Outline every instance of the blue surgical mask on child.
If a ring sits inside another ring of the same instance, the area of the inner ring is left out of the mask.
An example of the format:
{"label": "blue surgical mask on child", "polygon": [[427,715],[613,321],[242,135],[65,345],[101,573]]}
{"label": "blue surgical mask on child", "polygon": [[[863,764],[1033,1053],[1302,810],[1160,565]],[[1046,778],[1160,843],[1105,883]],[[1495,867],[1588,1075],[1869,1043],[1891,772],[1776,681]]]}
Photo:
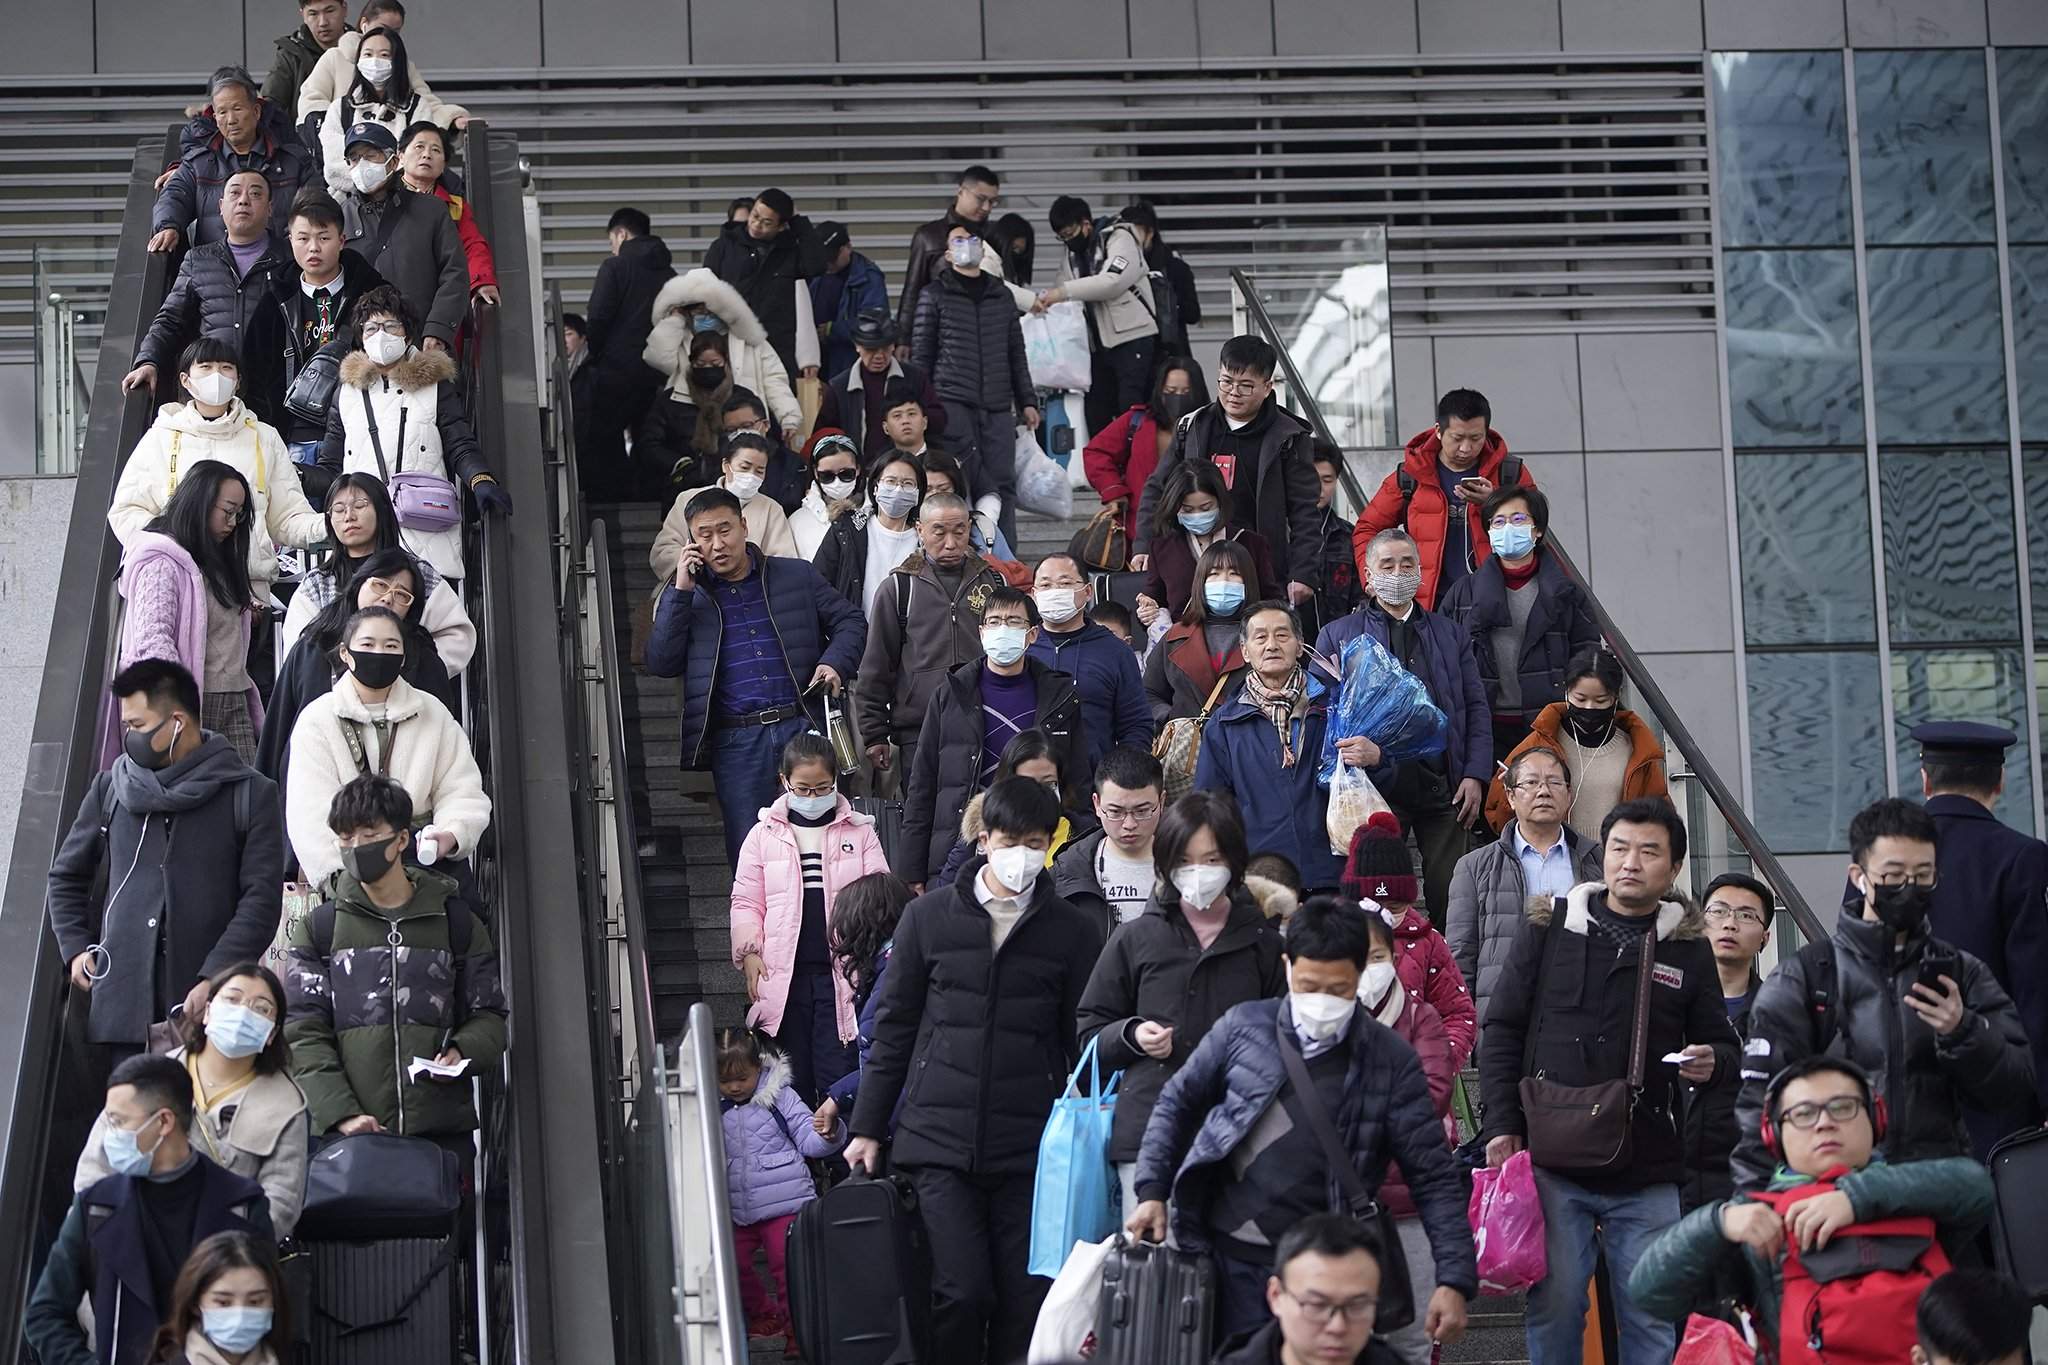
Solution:
{"label": "blue surgical mask on child", "polygon": [[1203,585],[1204,601],[1208,611],[1226,616],[1235,614],[1244,602],[1245,588],[1241,582],[1222,580],[1210,580]]}

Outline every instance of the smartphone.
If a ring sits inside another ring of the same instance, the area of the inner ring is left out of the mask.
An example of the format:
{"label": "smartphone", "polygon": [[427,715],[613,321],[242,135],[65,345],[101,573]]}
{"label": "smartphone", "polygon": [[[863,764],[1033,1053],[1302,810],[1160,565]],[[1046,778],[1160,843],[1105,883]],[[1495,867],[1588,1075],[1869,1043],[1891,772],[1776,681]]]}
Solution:
{"label": "smartphone", "polygon": [[1483,499],[1491,490],[1491,486],[1484,479],[1474,478],[1467,478],[1459,481],[1458,488],[1470,498]]}
{"label": "smartphone", "polygon": [[1944,975],[1959,981],[1960,974],[1958,958],[1950,954],[1923,953],[1916,981],[1938,994],[1945,994],[1945,989],[1940,979]]}

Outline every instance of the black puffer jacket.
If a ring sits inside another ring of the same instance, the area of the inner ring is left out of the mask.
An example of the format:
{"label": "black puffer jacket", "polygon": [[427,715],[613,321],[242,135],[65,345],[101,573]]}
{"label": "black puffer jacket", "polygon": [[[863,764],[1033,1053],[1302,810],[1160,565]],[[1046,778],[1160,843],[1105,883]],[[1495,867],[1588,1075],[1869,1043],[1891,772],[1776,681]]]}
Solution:
{"label": "black puffer jacket", "polygon": [[993,945],[990,919],[973,890],[986,859],[971,858],[956,881],[911,901],[897,927],[851,1126],[855,1135],[887,1139],[896,1106],[892,1161],[905,1166],[929,1165],[989,1174],[1018,1174],[1033,1171],[1046,1119],[1078,1056],[1074,1019],[1092,965],[1103,944],[1094,920],[1058,898],[1042,875],[1027,906],[998,950]]}
{"label": "black puffer jacket", "polygon": [[869,604],[865,581],[868,509],[864,507],[859,512],[845,514],[833,519],[813,558],[813,565],[841,596],[865,613]]}
{"label": "black puffer jacket", "polygon": [[[924,289],[944,270],[948,236],[954,224],[965,221],[956,215],[949,204],[946,211],[940,218],[925,223],[916,228],[910,243],[902,291],[896,311],[899,336],[907,340],[912,334],[917,309]],[[972,224],[978,234],[986,229],[983,224]]]}
{"label": "black puffer jacket", "polygon": [[781,233],[765,242],[755,241],[748,233],[746,222],[728,221],[704,257],[703,265],[740,292],[765,330],[770,344],[791,376],[798,374],[795,346],[797,318],[795,291],[797,281],[824,273],[825,262],[810,221],[801,214],[792,216]]}
{"label": "black puffer jacket", "polygon": [[[1224,1012],[1238,1004],[1279,995],[1287,990],[1280,923],[1267,917],[1250,892],[1241,885],[1231,889],[1231,913],[1220,936],[1205,950],[1181,910],[1179,893],[1169,884],[1162,886],[1141,915],[1112,934],[1082,997],[1078,1020],[1081,1044],[1097,1038],[1102,1071],[1122,1070],[1110,1148],[1112,1161],[1136,1161],[1153,1107],[1165,1085]],[[1173,1050],[1166,1059],[1155,1059],[1138,1048],[1133,1035],[1137,1024],[1149,1021],[1173,1027]]]}
{"label": "black puffer jacket", "polygon": [[942,271],[919,299],[911,341],[914,364],[931,376],[940,399],[986,409],[1021,409],[1036,403],[1016,305],[1002,280],[985,273],[972,281],[949,268]]}
{"label": "black puffer jacket", "polygon": [[[1518,670],[1521,714],[1531,724],[1545,706],[1564,700],[1565,668],[1576,653],[1599,644],[1600,632],[1581,588],[1567,576],[1554,556],[1539,556],[1535,585],[1537,594],[1525,627]],[[1512,624],[1503,569],[1494,555],[1454,586],[1437,607],[1439,614],[1451,617],[1470,632],[1490,705],[1500,713],[1500,667],[1491,634]]]}
{"label": "black puffer jacket", "polygon": [[[245,330],[241,374],[241,397],[258,418],[277,428],[289,440],[317,440],[324,432],[324,418],[317,424],[289,413],[284,406],[285,395],[293,379],[312,356],[303,352],[297,319],[303,270],[288,256],[282,267],[272,271],[268,295],[251,313]],[[355,304],[367,291],[385,282],[358,252],[345,248],[340,255],[341,306],[336,316],[336,340],[346,337],[353,322]]]}
{"label": "black puffer jacket", "polygon": [[[2018,1095],[2032,1094],[2035,1063],[2015,1006],[1983,962],[1932,937],[1923,925],[1898,949],[1888,927],[1857,917],[1853,906],[1837,917],[1832,937],[1835,964],[1836,1028],[1828,1053],[1849,1058],[1864,1069],[1890,1112],[1882,1153],[1891,1162],[1971,1154],[1972,1144],[1961,1117],[1964,1105],[1994,1110]],[[1763,1149],[1759,1134],[1764,1092],[1772,1075],[1815,1051],[1816,1026],[1806,962],[1796,956],[1777,967],[1752,1004],[1736,1119],[1741,1138],[1731,1165],[1736,1187],[1753,1190],[1768,1180],[1775,1163]],[[1966,1014],[1954,1035],[1939,1037],[1904,1002],[1929,947],[1955,955]]]}
{"label": "black puffer jacket", "polygon": [[[958,836],[961,819],[970,798],[979,790],[985,715],[979,686],[984,661],[978,658],[953,668],[939,685],[928,706],[917,739],[904,805],[899,875],[914,884],[927,881],[942,868]],[[1062,792],[1078,793],[1087,787],[1087,744],[1075,678],[1028,657],[1023,662],[1037,689],[1037,728],[1045,733],[1054,747]]]}
{"label": "black puffer jacket", "polygon": [[[1688,1212],[1710,1202],[1727,1199],[1735,1192],[1730,1163],[1738,1138],[1736,1111],[1741,1082],[1739,1074],[1719,1076],[1704,1086],[1685,1086],[1684,1141],[1684,1178],[1680,1186],[1681,1211]],[[1750,1032],[1750,1008],[1746,1006],[1730,1020],[1739,1037],[1746,1042]],[[1749,999],[1753,1002],[1758,984],[1753,975]]]}
{"label": "black puffer jacket", "polygon": [[[1537,1072],[1564,1086],[1586,1086],[1627,1076],[1640,944],[1617,950],[1615,943],[1589,926],[1595,903],[1605,903],[1606,888],[1597,882],[1577,885],[1560,905],[1547,898],[1533,898],[1483,1020],[1479,1051],[1486,1138],[1527,1135],[1518,1083]],[[1719,1077],[1738,1066],[1738,1043],[1721,1000],[1718,977],[1698,908],[1668,900],[1644,925],[1656,931],[1645,1084],[1634,1111],[1632,1161],[1624,1171],[1591,1174],[1564,1173],[1596,1191],[1625,1192],[1683,1179],[1681,1082],[1676,1065],[1657,1060],[1694,1043],[1712,1045]],[[1523,1048],[1532,1028],[1536,1039],[1526,1066]]]}
{"label": "black puffer jacket", "polygon": [[276,237],[268,238],[264,252],[245,275],[239,274],[225,238],[193,249],[186,255],[171,286],[137,350],[137,363],[157,365],[160,379],[170,377],[186,344],[202,337],[231,341],[240,351],[246,348],[252,314],[260,310],[261,302],[272,290],[274,278],[289,271],[295,278],[298,270],[285,243]]}
{"label": "black puffer jacket", "polygon": [[625,240],[616,254],[600,264],[587,307],[587,345],[599,373],[643,387],[651,394],[664,378],[641,358],[653,325],[652,307],[663,285],[675,275],[671,252],[661,237],[650,235]]}

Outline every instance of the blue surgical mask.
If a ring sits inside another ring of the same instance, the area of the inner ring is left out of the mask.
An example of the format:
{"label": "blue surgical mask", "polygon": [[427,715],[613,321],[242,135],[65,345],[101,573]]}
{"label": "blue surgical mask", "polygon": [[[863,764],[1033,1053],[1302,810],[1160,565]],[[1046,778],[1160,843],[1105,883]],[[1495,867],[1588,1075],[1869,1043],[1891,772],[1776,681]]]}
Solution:
{"label": "blue surgical mask", "polygon": [[210,1005],[207,1012],[206,1035],[209,1044],[227,1058],[245,1058],[259,1053],[268,1042],[275,1028],[273,1021],[256,1014],[241,1004],[218,1002]]}
{"label": "blue surgical mask", "polygon": [[[110,1167],[115,1173],[132,1177],[142,1177],[149,1175],[153,1162],[154,1147],[148,1152],[141,1151],[138,1144],[138,1130],[132,1130],[109,1124],[103,1134],[103,1151]],[[153,1113],[145,1123],[145,1127],[155,1118]]]}
{"label": "blue surgical mask", "polygon": [[991,661],[1001,666],[1008,666],[1017,662],[1025,654],[1027,630],[1013,625],[984,627],[981,633],[981,640],[985,655]]}
{"label": "blue surgical mask", "polygon": [[838,800],[836,789],[821,795],[802,795],[792,791],[787,793],[788,810],[809,819],[821,818],[835,810]]}
{"label": "blue surgical mask", "polygon": [[1494,553],[1505,559],[1518,559],[1526,556],[1534,549],[1535,535],[1533,527],[1525,525],[1511,525],[1488,527],[1488,538]]}
{"label": "blue surgical mask", "polygon": [[1204,584],[1204,602],[1209,611],[1227,616],[1235,614],[1242,605],[1245,597],[1245,588],[1241,582],[1212,580]]}
{"label": "blue surgical mask", "polygon": [[1177,520],[1184,530],[1193,535],[1207,535],[1215,529],[1219,520],[1219,512],[1216,508],[1197,513],[1177,513]]}
{"label": "blue surgical mask", "polygon": [[252,1350],[270,1333],[275,1311],[269,1307],[236,1306],[225,1308],[206,1307],[202,1309],[202,1330],[208,1340],[225,1352],[238,1355]]}
{"label": "blue surgical mask", "polygon": [[689,326],[694,333],[722,333],[726,330],[722,319],[708,312],[700,312],[692,315]]}

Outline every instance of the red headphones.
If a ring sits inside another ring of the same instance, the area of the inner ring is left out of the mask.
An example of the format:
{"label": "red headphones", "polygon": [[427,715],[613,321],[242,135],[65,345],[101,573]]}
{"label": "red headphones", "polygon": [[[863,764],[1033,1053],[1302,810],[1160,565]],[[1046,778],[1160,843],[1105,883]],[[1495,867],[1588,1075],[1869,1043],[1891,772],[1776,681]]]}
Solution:
{"label": "red headphones", "polygon": [[1856,1064],[1846,1059],[1823,1056],[1792,1064],[1779,1072],[1767,1085],[1760,1127],[1760,1138],[1767,1152],[1774,1160],[1782,1156],[1777,1129],[1773,1119],[1782,1090],[1793,1081],[1808,1075],[1832,1072],[1847,1075],[1859,1085],[1872,1123],[1874,1143],[1883,1143],[1888,1128],[1888,1112],[1884,1099],[1875,1095],[1869,1076]]}

